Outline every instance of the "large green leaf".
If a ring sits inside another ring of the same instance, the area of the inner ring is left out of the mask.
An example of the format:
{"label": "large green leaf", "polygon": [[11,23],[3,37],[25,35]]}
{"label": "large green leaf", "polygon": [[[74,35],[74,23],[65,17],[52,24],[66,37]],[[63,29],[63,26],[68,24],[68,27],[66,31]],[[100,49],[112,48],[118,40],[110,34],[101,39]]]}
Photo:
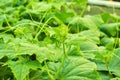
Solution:
{"label": "large green leaf", "polygon": [[[110,59],[111,61],[112,54],[111,50],[109,50],[105,47],[104,46],[100,46],[99,48],[98,46],[98,51],[96,52],[95,59],[101,62],[99,63],[98,61],[97,64],[99,64],[98,68],[98,70],[100,66],[100,70],[103,70],[101,69],[106,70],[105,63],[109,63]],[[104,66],[104,67],[103,68],[103,66]]]}
{"label": "large green leaf", "polygon": [[110,66],[109,64],[110,70],[114,75],[115,75],[119,77],[120,77],[120,63],[119,65],[120,59],[120,48],[119,48],[115,50],[114,55],[111,61],[110,62]]}
{"label": "large green leaf", "polygon": [[120,78],[118,77],[116,77],[111,79],[109,80],[120,80]]}
{"label": "large green leaf", "polygon": [[[16,39],[9,43],[9,44],[11,48],[11,45],[14,50],[12,51],[14,51],[14,55],[18,56],[23,55],[30,55],[30,56],[34,54],[36,55],[36,59],[40,62],[42,63],[44,60],[49,60],[56,61],[61,55],[62,57],[62,50],[61,52],[62,48],[56,48],[56,46],[54,45],[49,45],[47,44],[46,46],[42,46],[41,44],[41,46],[38,44],[33,44],[27,41],[25,40],[27,39],[23,39],[23,40],[18,38],[18,40],[16,37]],[[12,54],[11,56],[13,56]]]}
{"label": "large green leaf", "polygon": [[114,36],[118,36],[119,32],[119,29],[118,31],[120,23],[112,23],[110,24],[105,24],[100,26],[100,30],[109,36],[116,37]]}
{"label": "large green leaf", "polygon": [[82,18],[82,20],[84,25],[90,29],[93,30],[93,29],[96,30],[98,29],[100,25],[104,23],[101,17],[99,16],[88,16],[88,15]]}
{"label": "large green leaf", "polygon": [[42,63],[44,60],[50,60],[54,61],[58,59],[62,54],[61,53],[61,49],[55,48],[54,46],[50,45],[45,47],[41,47],[35,44],[27,43],[20,43],[20,46],[19,46],[17,51],[16,52],[17,55],[26,55],[26,54],[30,55],[35,54],[36,55],[36,59],[40,62]]}
{"label": "large green leaf", "polygon": [[78,46],[76,45],[81,46],[79,45],[85,41],[87,41],[86,37],[83,37],[79,34],[68,34],[67,39],[65,40],[68,45],[74,45]]}
{"label": "large green leaf", "polygon": [[19,60],[21,61],[10,61],[5,64],[9,65],[7,66],[10,67],[13,73],[17,80],[24,80],[27,75],[29,74],[29,70],[31,69],[35,69],[40,68],[40,66],[39,62],[35,61],[29,61],[25,60],[27,61],[23,60]]}
{"label": "large green leaf", "polygon": [[103,71],[99,72],[101,79],[102,80],[110,80],[110,78],[111,78],[107,72],[104,71],[102,72]]}
{"label": "large green leaf", "polygon": [[11,40],[12,42],[12,39],[14,39],[12,35],[8,34],[3,34],[5,33],[2,34],[1,32],[0,37],[0,59],[4,57],[5,56],[11,59],[12,59],[16,57],[15,50],[15,49],[8,44]]}
{"label": "large green leaf", "polygon": [[77,32],[88,29],[94,30],[92,29],[97,30],[98,30],[99,27],[102,23],[103,25],[103,22],[100,16],[88,16],[82,17],[76,16],[78,17],[73,17],[71,21],[69,22],[70,24],[70,28],[71,32]]}
{"label": "large green leaf", "polygon": [[81,51],[80,50],[79,46],[76,46],[72,45],[68,52],[68,55],[71,56],[79,56],[83,55]]}
{"label": "large green leaf", "polygon": [[[96,63],[98,67],[99,72],[100,71],[104,71],[107,72],[105,71],[109,72],[109,70],[112,74],[113,75],[116,77],[120,77],[120,63],[119,65],[120,59],[120,48],[116,48],[118,49],[115,49],[114,53],[108,54],[103,54],[104,59],[103,57],[104,61],[103,63],[101,59],[98,63],[98,60]],[[110,56],[113,55],[113,57]],[[107,67],[108,65],[108,69]],[[99,57],[100,59],[100,56]],[[106,56],[106,57],[105,58],[105,56]],[[107,59],[108,59],[108,60],[107,61]]]}
{"label": "large green leaf", "polygon": [[36,3],[32,3],[32,7],[35,12],[39,12],[46,11],[50,10],[52,7],[52,5],[45,2],[40,2],[38,3],[37,1]]}
{"label": "large green leaf", "polygon": [[118,15],[114,14],[112,14],[107,12],[102,14],[101,13],[102,20],[103,18],[104,23],[108,23],[111,22],[109,23],[114,22],[119,22],[120,21],[120,17]]}
{"label": "large green leaf", "polygon": [[12,48],[3,43],[0,43],[1,47],[0,45],[0,59],[4,57],[5,56],[6,56],[11,59],[15,58],[16,57],[15,50]]}
{"label": "large green leaf", "polygon": [[98,50],[98,46],[95,44],[89,41],[87,41],[80,44],[80,49],[84,54],[85,57],[90,58],[94,58]]}
{"label": "large green leaf", "polygon": [[71,21],[69,22],[70,26],[69,24],[70,32],[74,33],[79,32],[80,32],[80,31],[88,29],[88,25],[87,27],[86,24],[84,22],[83,18],[82,18],[78,16],[77,17],[73,17]]}
{"label": "large green leaf", "polygon": [[49,71],[54,78],[54,79],[63,80],[100,80],[100,79],[97,72],[96,71],[96,67],[95,63],[89,61],[83,58],[79,57],[69,57],[68,59],[66,58],[63,62],[53,63],[55,62],[50,62],[48,63],[48,67]]}
{"label": "large green leaf", "polygon": [[114,42],[114,38],[105,37],[101,39],[101,45],[105,46],[110,45],[113,47]]}
{"label": "large green leaf", "polygon": [[90,41],[96,44],[100,44],[100,38],[99,40],[100,34],[100,33],[97,29],[96,31],[94,30],[83,30],[85,31],[81,31],[80,34],[82,36],[86,38],[86,40]]}
{"label": "large green leaf", "polygon": [[40,52],[36,54],[36,59],[41,63],[45,60],[56,61],[61,58],[62,55],[63,57],[63,53],[61,48],[56,48],[56,46],[52,45],[50,45],[46,47],[40,47],[39,51],[40,49]]}
{"label": "large green leaf", "polygon": [[89,30],[86,30],[82,31],[80,33],[72,34],[68,34],[67,36],[66,43],[74,45],[79,45],[79,47],[81,43],[82,44],[84,42],[92,42],[94,44],[100,44],[100,38],[99,40],[100,34],[100,32],[99,31]]}
{"label": "large green leaf", "polygon": [[87,52],[92,51],[97,51],[98,50],[98,46],[95,44],[91,42],[87,41],[85,42],[84,42],[80,44],[80,49],[83,51],[87,51],[85,52],[89,51]]}

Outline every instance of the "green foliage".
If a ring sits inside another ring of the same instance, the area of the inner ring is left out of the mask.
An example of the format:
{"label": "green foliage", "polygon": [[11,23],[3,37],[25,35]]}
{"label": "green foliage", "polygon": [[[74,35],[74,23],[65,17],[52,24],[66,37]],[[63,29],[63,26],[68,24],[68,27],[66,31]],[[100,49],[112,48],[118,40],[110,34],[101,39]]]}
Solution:
{"label": "green foliage", "polygon": [[93,78],[97,80],[98,80],[100,79],[96,71],[95,72],[96,66],[94,63],[87,60],[83,58],[79,57],[69,57],[68,59],[66,58],[63,62],[59,63],[54,63],[52,62],[48,63],[48,69],[49,69],[52,76],[55,76],[55,79],[54,80],[58,79],[59,80],[82,80],[80,79],[87,80],[92,80]]}
{"label": "green foliage", "polygon": [[87,9],[87,0],[11,0],[5,1],[7,0],[1,0],[0,3],[0,80],[120,80],[120,64],[119,66],[120,59],[120,41],[119,43],[120,32],[119,25],[120,17],[116,15],[108,13],[104,13],[96,15],[85,15],[84,13]]}
{"label": "green foliage", "polygon": [[29,74],[29,70],[32,69],[36,69],[40,67],[40,64],[38,62],[34,61],[28,61],[24,60],[26,61],[22,60],[24,61],[14,61],[16,62],[12,61],[7,62],[8,67],[10,67],[12,71],[13,72],[15,77],[16,77],[17,80],[24,80],[25,77]]}

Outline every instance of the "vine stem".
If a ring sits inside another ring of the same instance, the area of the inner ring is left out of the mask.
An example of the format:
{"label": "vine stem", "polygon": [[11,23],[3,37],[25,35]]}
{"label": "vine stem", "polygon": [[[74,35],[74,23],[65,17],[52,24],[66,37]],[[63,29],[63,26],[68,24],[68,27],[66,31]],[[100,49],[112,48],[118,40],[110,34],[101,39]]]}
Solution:
{"label": "vine stem", "polygon": [[109,76],[112,77],[112,74],[109,68],[109,64],[106,63],[106,67],[109,73]]}
{"label": "vine stem", "polygon": [[36,34],[35,39],[36,41],[38,37],[41,32],[45,26],[52,18],[52,17],[48,19],[43,25],[37,34]]}
{"label": "vine stem", "polygon": [[57,72],[56,73],[56,78],[57,78],[61,70],[63,65],[64,65],[65,58],[67,57],[65,46],[64,40],[62,44],[63,46],[63,51],[64,57],[63,55],[62,60]]}
{"label": "vine stem", "polygon": [[11,28],[11,26],[8,21],[6,15],[4,13],[5,19],[5,20],[9,28]]}
{"label": "vine stem", "polygon": [[87,5],[85,5],[85,9],[84,7],[80,14],[81,18],[82,17],[87,8]]}
{"label": "vine stem", "polygon": [[51,75],[47,65],[46,61],[44,61],[47,73],[48,73],[49,77],[51,80],[55,80],[53,76]]}

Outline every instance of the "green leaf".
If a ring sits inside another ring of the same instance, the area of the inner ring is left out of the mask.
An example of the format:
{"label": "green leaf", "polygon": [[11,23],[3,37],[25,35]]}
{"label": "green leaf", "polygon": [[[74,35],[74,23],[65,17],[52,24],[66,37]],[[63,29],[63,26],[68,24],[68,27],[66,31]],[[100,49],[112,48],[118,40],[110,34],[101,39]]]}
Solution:
{"label": "green leaf", "polygon": [[78,17],[73,17],[71,21],[69,22],[70,26],[69,24],[70,32],[75,33],[80,32],[80,31],[88,29],[88,28],[85,24],[83,20],[83,18],[76,16]]}
{"label": "green leaf", "polygon": [[120,80],[119,76],[118,78],[117,76],[116,78],[109,79],[112,80]]}
{"label": "green leaf", "polygon": [[112,23],[116,22],[119,22],[120,21],[120,17],[118,15],[109,13],[108,12],[106,13],[101,14],[102,20],[103,18],[104,23],[108,23],[111,22],[109,23],[114,22]]}
{"label": "green leaf", "polygon": [[65,40],[68,33],[68,27],[64,25],[60,25],[60,26],[53,28],[48,28],[47,30],[47,34],[51,39],[52,37],[54,41],[55,40],[59,42],[62,42],[62,44],[64,40]]}
{"label": "green leaf", "polygon": [[32,7],[33,11],[37,12],[41,12],[50,10],[52,7],[52,5],[45,2],[40,2],[38,3],[37,1],[36,3],[32,3]]}
{"label": "green leaf", "polygon": [[71,46],[70,50],[68,51],[68,55],[71,56],[79,56],[83,55],[82,52],[81,52],[79,47],[77,46],[73,46],[75,45]]}
{"label": "green leaf", "polygon": [[22,55],[27,54],[31,55],[35,53],[36,54],[40,52],[40,47],[38,45],[29,43],[25,42],[27,43],[24,42],[21,42],[18,47],[18,50],[16,51],[17,55]]}
{"label": "green leaf", "polygon": [[10,61],[5,64],[9,65],[7,66],[10,67],[13,73],[17,80],[24,80],[27,75],[29,74],[29,70],[31,69],[35,69],[40,68],[40,64],[39,63],[35,61],[30,61],[20,60],[18,61]]}
{"label": "green leaf", "polygon": [[115,48],[114,54],[112,60],[111,60],[109,65],[110,69],[111,72],[115,75],[119,77],[120,77],[120,63],[119,65],[120,59],[120,48],[116,49]]}
{"label": "green leaf", "polygon": [[94,53],[97,53],[98,49],[98,46],[95,44],[91,42],[87,41],[80,44],[80,50],[83,52],[85,57],[90,58],[94,58],[96,54]]}
{"label": "green leaf", "polygon": [[9,62],[8,66],[10,67],[17,80],[23,80],[29,73],[29,69],[26,65],[25,63],[19,62]]}
{"label": "green leaf", "polygon": [[101,16],[104,22],[107,23],[110,19],[111,21],[111,18],[110,13],[103,13],[105,14],[101,14]]}
{"label": "green leaf", "polygon": [[[62,12],[55,12],[53,15],[55,16],[63,22],[66,23],[68,23],[73,16],[74,16],[74,12],[71,10],[67,9],[66,11]],[[66,4],[65,3],[65,5],[66,5]]]}
{"label": "green leaf", "polygon": [[[100,32],[98,31],[88,30],[84,30],[86,31],[81,31],[80,33],[74,34],[68,34],[67,39],[65,40],[67,44],[67,45],[71,46],[72,45],[80,47],[83,47],[85,46],[87,50],[87,48],[86,46],[90,46],[92,47],[90,48],[95,47],[97,48],[97,44],[100,44],[100,38],[99,40],[100,34]],[[84,45],[85,42],[89,42],[88,44],[86,43],[87,45]],[[93,50],[97,50],[95,49],[90,49]],[[82,45],[83,43],[83,46]],[[80,45],[81,45],[82,46],[80,46]],[[93,45],[94,45],[94,46],[93,47]]]}
{"label": "green leaf", "polygon": [[51,45],[50,45],[46,47],[40,47],[39,51],[40,52],[36,54],[36,58],[41,64],[44,60],[57,61],[59,59],[60,59],[61,56],[63,56],[63,54],[61,50],[63,50],[55,47],[57,46]]}
{"label": "green leaf", "polygon": [[103,71],[104,72],[100,71],[102,72],[99,72],[101,79],[102,80],[110,80],[110,77],[108,73]]}
{"label": "green leaf", "polygon": [[105,37],[101,39],[101,45],[105,46],[107,49],[112,50],[114,47],[114,42],[115,44],[114,39],[115,38],[111,38]]}
{"label": "green leaf", "polygon": [[96,44],[100,44],[100,38],[99,40],[100,34],[100,32],[96,30],[97,31],[93,30],[85,30],[83,31],[82,32],[81,30],[80,35],[86,38],[86,40],[90,41]]}
{"label": "green leaf", "polygon": [[[119,65],[120,59],[120,48],[116,49],[115,49],[114,53],[108,54],[103,54],[104,58],[105,59],[104,61],[104,62],[100,62],[102,61],[101,59],[98,63],[97,61],[96,63],[98,67],[98,70],[101,71],[108,71],[106,64],[108,64],[109,70],[114,76],[120,77],[120,63]],[[105,63],[105,60],[108,60],[107,59],[109,60],[107,61]],[[110,56],[111,54],[112,56],[113,57]],[[109,59],[107,58],[111,58]],[[107,57],[105,57],[105,56],[106,56]]]}
{"label": "green leaf", "polygon": [[[107,63],[107,60],[109,62],[109,60],[111,59],[112,56],[112,54],[110,50],[106,49],[106,47],[103,46],[98,47],[98,51],[96,52],[95,59],[102,62],[102,63],[99,63],[97,62],[100,65],[98,66],[98,70],[100,66],[100,70],[101,70],[101,68],[104,68],[103,70],[105,69],[106,70],[106,68],[105,67],[103,67],[103,65],[105,66],[105,64],[104,63]],[[103,62],[105,62],[103,63]],[[103,64],[102,63],[103,63]]]}
{"label": "green leaf", "polygon": [[105,24],[100,26],[100,30],[106,34],[111,37],[112,36],[113,37],[118,36],[119,31],[118,33],[118,31],[120,23],[112,23],[110,24]]}
{"label": "green leaf", "polygon": [[15,37],[11,34],[1,33],[0,36],[0,38],[2,38],[4,42],[4,43],[8,43],[12,41],[14,38]]}
{"label": "green leaf", "polygon": [[11,41],[11,46],[12,46],[15,52],[15,55],[19,56],[22,55],[27,55],[25,54],[30,55],[36,54],[34,55],[36,55],[36,59],[41,63],[45,60],[49,60],[56,61],[61,55],[62,57],[62,54],[61,49],[57,48],[55,47],[57,46],[51,45],[46,44],[48,45],[46,46],[39,46],[39,44],[33,44],[25,40],[25,41],[21,39],[16,39],[15,41],[14,39],[12,43]]}
{"label": "green leaf", "polygon": [[72,32],[77,32],[88,29],[92,30],[95,29],[93,30],[98,30],[99,26],[104,23],[101,18],[100,16],[88,16],[82,17],[76,16],[78,17],[73,17],[71,21],[69,22],[70,26],[71,33]]}
{"label": "green leaf", "polygon": [[48,68],[51,74],[51,75],[55,76],[55,79],[62,80],[93,80],[94,77],[95,80],[99,80],[100,79],[96,71],[95,72],[96,67],[95,63],[89,61],[83,58],[79,57],[69,57],[69,58],[64,60],[63,62],[59,63],[49,62],[48,64]]}
{"label": "green leaf", "polygon": [[[86,18],[86,19],[90,19],[93,23],[92,24],[95,24],[98,27],[105,22],[102,20],[102,17],[100,15],[94,15],[95,16],[85,15],[84,18]],[[92,25],[91,25],[92,26]],[[92,28],[92,27],[91,28]]]}
{"label": "green leaf", "polygon": [[85,52],[89,51],[87,52],[94,50],[92,51],[96,51],[98,48],[99,47],[95,44],[91,42],[83,42],[82,44],[81,42],[80,49],[83,51],[87,51]]}
{"label": "green leaf", "polygon": [[11,59],[15,58],[16,57],[15,50],[12,48],[3,43],[0,43],[1,47],[0,45],[0,59],[4,57],[5,56],[6,56]]}

